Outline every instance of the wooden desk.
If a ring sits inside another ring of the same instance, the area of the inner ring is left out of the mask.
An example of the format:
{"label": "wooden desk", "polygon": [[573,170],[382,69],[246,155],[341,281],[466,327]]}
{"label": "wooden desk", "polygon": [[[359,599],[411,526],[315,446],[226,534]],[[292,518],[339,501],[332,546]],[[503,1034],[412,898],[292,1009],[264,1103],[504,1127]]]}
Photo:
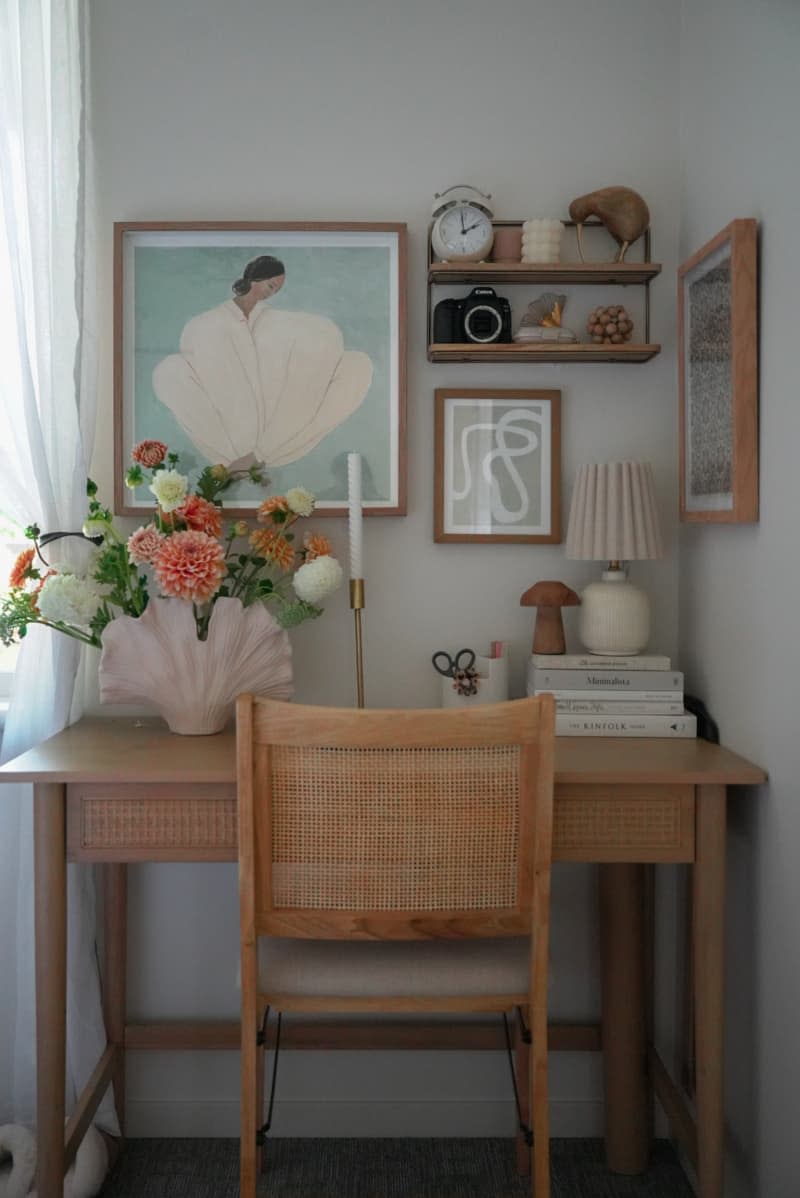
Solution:
{"label": "wooden desk", "polygon": [[[646,1167],[649,1144],[648,1086],[652,1083],[698,1172],[701,1198],[722,1198],[723,1140],[723,1007],[726,786],[764,782],[764,771],[718,745],[692,740],[562,738],[557,741],[554,859],[599,863],[603,970],[601,1027],[551,1027],[551,1047],[603,1049],[605,1066],[607,1156],[611,1169],[635,1174]],[[235,860],[237,852],[234,733],[195,738],[171,735],[158,720],[86,719],[1,767],[0,781],[34,783],[36,972],[39,1198],[61,1198],[63,1176],[109,1082],[113,1082],[119,1117],[124,1122],[124,1049],[131,1047],[238,1047],[238,1024],[129,1026],[125,1017],[126,862]],[[647,1040],[645,865],[660,862],[693,862],[695,942],[693,973],[697,1070],[696,1127],[678,1091]],[[104,993],[108,1045],[65,1129],[66,861],[103,862],[106,866],[106,949]]]}

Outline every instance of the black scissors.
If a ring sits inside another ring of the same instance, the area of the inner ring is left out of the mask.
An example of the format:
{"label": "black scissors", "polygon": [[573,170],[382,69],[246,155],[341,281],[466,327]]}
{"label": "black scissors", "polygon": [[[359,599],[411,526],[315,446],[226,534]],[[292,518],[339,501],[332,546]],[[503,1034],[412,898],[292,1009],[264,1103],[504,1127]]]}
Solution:
{"label": "black scissors", "polygon": [[465,648],[458,651],[454,657],[444,651],[437,651],[432,656],[432,663],[435,669],[444,677],[455,678],[457,673],[472,670],[475,664],[476,656],[472,650]]}

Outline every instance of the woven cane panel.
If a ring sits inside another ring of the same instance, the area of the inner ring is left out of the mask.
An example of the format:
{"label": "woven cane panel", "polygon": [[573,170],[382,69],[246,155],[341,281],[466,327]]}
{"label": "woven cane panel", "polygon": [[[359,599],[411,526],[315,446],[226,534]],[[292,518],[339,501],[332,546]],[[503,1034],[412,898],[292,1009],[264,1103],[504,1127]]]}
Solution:
{"label": "woven cane panel", "polygon": [[554,856],[563,858],[601,860],[650,859],[691,860],[693,856],[693,788],[689,786],[672,788],[639,786],[605,787],[594,785],[589,790],[560,785],[554,809]]}
{"label": "woven cane panel", "polygon": [[83,798],[81,805],[82,815],[81,846],[88,849],[169,849],[192,850],[217,848],[236,844],[237,834],[236,803],[228,798],[194,800],[186,798],[171,799],[162,797],[155,801],[144,798]]}
{"label": "woven cane panel", "polygon": [[364,749],[281,746],[273,750],[272,878],[274,906],[324,910],[473,910],[515,907],[518,834],[518,749],[514,746],[467,748]]}

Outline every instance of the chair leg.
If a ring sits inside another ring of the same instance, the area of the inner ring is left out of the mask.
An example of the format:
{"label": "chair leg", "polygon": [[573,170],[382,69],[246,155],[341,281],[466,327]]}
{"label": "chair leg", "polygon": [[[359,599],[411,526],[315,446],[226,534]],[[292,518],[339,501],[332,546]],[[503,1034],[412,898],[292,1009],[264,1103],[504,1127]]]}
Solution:
{"label": "chair leg", "polygon": [[[258,1021],[260,1032],[257,1038],[256,1053],[256,1121],[257,1127],[261,1126],[264,1120],[265,1063],[267,1034],[266,1017],[268,1010],[267,1005],[260,999]],[[267,1155],[265,1145],[259,1141],[256,1152],[256,1173],[265,1173],[267,1166]]]}
{"label": "chair leg", "polygon": [[532,1014],[532,1044],[531,1097],[533,1142],[532,1194],[537,1198],[550,1198],[550,1173],[548,1087],[547,1009],[538,1010],[534,1008]]}
{"label": "chair leg", "polygon": [[257,1101],[257,1088],[258,1046],[256,1042],[255,1021],[243,1021],[242,1028],[241,1059],[240,1132],[240,1198],[256,1198],[257,1159],[257,1130],[259,1125]]}
{"label": "chair leg", "polygon": [[[517,1008],[517,1017],[515,1027],[515,1052],[517,1087],[520,1105],[519,1123],[530,1125],[530,1035],[528,1030],[529,1020],[528,1007]],[[516,1136],[516,1160],[518,1173],[525,1176],[531,1172],[531,1152],[523,1129],[519,1127]]]}

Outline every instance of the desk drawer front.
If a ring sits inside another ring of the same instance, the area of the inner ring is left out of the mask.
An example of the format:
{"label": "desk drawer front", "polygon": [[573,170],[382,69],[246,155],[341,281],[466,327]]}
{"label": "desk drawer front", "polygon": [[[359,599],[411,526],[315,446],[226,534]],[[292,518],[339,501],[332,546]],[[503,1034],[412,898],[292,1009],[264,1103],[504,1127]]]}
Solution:
{"label": "desk drawer front", "polygon": [[189,788],[161,784],[157,786],[126,786],[115,793],[114,785],[69,785],[67,808],[67,851],[69,860],[137,861],[234,860],[237,853],[237,822],[235,786],[204,784]]}
{"label": "desk drawer front", "polygon": [[694,857],[694,788],[690,785],[582,785],[557,784],[554,814],[554,860],[609,862],[639,861],[692,861]]}

